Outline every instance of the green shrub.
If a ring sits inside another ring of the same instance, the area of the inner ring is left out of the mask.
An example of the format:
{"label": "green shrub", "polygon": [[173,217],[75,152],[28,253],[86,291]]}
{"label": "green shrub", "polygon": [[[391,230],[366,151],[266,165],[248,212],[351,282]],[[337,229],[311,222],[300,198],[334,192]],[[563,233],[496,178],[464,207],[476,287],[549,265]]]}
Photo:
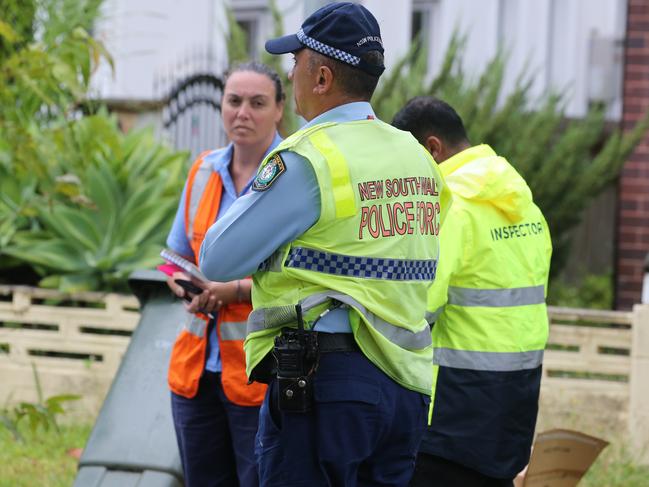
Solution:
{"label": "green shrub", "polygon": [[44,175],[48,166],[48,154],[39,150],[42,129],[48,127],[69,116],[77,104],[85,98],[88,88],[91,74],[102,58],[112,62],[102,44],[93,39],[88,32],[97,17],[102,0],[6,0],[0,3],[0,104],[2,111],[0,122],[0,164],[15,177]]}
{"label": "green shrub", "polygon": [[31,198],[30,211],[34,212],[31,227],[16,231],[11,242],[2,250],[6,255],[31,265],[43,276],[40,286],[54,287],[67,292],[90,290],[124,290],[127,277],[135,269],[153,267],[159,260],[159,250],[163,245],[176,209],[183,182],[185,154],[170,151],[158,143],[150,131],[137,131],[124,135],[119,131],[116,121],[103,113],[86,117],[53,131],[51,141],[53,160],[48,172],[39,182],[40,193]]}
{"label": "green shrub", "polygon": [[[41,187],[41,182],[51,170],[53,152],[50,139],[52,131],[67,124],[67,119],[72,117],[76,104],[85,98],[91,73],[102,58],[112,61],[101,44],[88,35],[88,31],[98,14],[101,0],[5,0],[0,3],[0,106],[3,112],[0,121],[0,251],[10,243],[18,229],[34,228],[36,212],[34,207],[36,194],[50,189]],[[4,255],[0,261],[0,267],[17,263]],[[74,154],[65,154],[60,157],[69,157]]]}
{"label": "green shrub", "polygon": [[614,285],[612,272],[599,275],[588,275],[583,278],[579,284],[570,284],[559,278],[556,278],[550,282],[548,289],[548,296],[547,301],[550,305],[567,307],[601,309],[612,309],[613,305],[613,301]]}
{"label": "green shrub", "polygon": [[393,69],[380,85],[373,99],[374,108],[383,120],[389,121],[408,99],[417,95],[433,95],[451,104],[463,118],[472,144],[487,143],[511,162],[526,180],[533,192],[535,201],[542,210],[549,224],[554,247],[552,274],[557,275],[561,270],[569,252],[570,231],[579,221],[583,210],[594,197],[599,194],[618,177],[621,166],[649,128],[649,111],[632,130],[624,134],[617,128],[609,132],[606,126],[605,106],[593,105],[582,120],[567,120],[564,114],[564,100],[562,94],[549,92],[536,100],[531,97],[532,75],[521,72],[512,92],[504,98],[502,91],[502,84],[507,66],[507,57],[502,51],[496,54],[477,79],[470,78],[462,71],[462,58],[466,38],[455,34],[449,45],[441,70],[433,80],[427,81],[425,69],[426,52],[415,43],[412,49]]}
{"label": "green shrub", "polygon": [[[0,4],[0,105],[4,109],[0,122],[0,271],[14,283],[21,283],[21,276],[11,270],[28,264],[41,277],[40,285],[70,292],[88,290],[126,290],[126,277],[136,268],[151,267],[158,261],[158,254],[170,226],[184,179],[185,154],[172,151],[158,143],[150,131],[136,131],[124,136],[113,119],[101,107],[91,116],[82,116],[78,109],[86,100],[91,73],[102,57],[111,61],[102,45],[86,33],[99,13],[100,0],[33,0],[31,8],[21,8],[22,2],[9,0]],[[34,31],[39,31],[38,41],[34,37]]]}

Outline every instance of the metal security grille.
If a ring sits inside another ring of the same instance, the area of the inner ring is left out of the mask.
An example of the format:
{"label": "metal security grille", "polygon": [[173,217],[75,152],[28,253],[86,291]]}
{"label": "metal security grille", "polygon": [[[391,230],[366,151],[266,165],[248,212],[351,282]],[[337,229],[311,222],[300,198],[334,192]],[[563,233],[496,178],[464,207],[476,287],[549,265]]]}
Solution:
{"label": "metal security grille", "polygon": [[226,137],[221,118],[221,99],[223,91],[223,81],[217,76],[207,73],[192,75],[178,82],[170,93],[162,113],[163,127],[165,137],[176,149],[189,151],[193,161],[202,151],[223,147],[226,143]]}

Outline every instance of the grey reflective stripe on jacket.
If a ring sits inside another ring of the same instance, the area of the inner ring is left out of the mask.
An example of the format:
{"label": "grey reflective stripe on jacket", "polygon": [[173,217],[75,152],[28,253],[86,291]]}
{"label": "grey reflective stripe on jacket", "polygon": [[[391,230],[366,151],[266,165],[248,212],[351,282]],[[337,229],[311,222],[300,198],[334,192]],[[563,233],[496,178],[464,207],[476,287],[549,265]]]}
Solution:
{"label": "grey reflective stripe on jacket", "polygon": [[501,289],[483,289],[465,288],[453,286],[449,286],[448,291],[448,304],[462,306],[505,307],[531,305],[541,304],[545,302],[544,285],[537,286]]}
{"label": "grey reflective stripe on jacket", "polygon": [[219,326],[220,336],[220,341],[231,340],[244,340],[246,336],[246,322],[227,322],[223,321]]}
{"label": "grey reflective stripe on jacket", "polygon": [[[305,312],[329,300],[335,300],[353,308],[363,315],[372,327],[387,339],[399,347],[409,350],[419,350],[425,348],[433,344],[429,327],[425,326],[421,331],[415,332],[396,326],[380,318],[366,309],[361,303],[346,294],[330,291],[309,296],[301,301],[302,309]],[[247,330],[248,334],[265,329],[276,328],[289,323],[294,323],[297,319],[294,306],[286,305],[277,307],[256,309],[249,315]]]}
{"label": "grey reflective stripe on jacket", "polygon": [[202,197],[212,173],[212,164],[203,159],[195,175],[189,197],[188,219],[187,226],[187,237],[190,242],[193,240],[193,235],[194,223],[198,208]]}
{"label": "grey reflective stripe on jacket", "polygon": [[436,309],[434,312],[426,311],[425,316],[425,318],[429,325],[433,325],[437,320],[444,310],[444,305]]}
{"label": "grey reflective stripe on jacket", "polygon": [[191,334],[196,336],[199,338],[204,338],[207,325],[207,321],[193,314],[189,314],[182,328],[187,331]]}
{"label": "grey reflective stripe on jacket", "polygon": [[440,366],[462,369],[503,372],[523,370],[536,368],[542,364],[544,351],[542,350],[537,350],[522,352],[484,352],[460,350],[445,348],[435,348],[433,363]]}

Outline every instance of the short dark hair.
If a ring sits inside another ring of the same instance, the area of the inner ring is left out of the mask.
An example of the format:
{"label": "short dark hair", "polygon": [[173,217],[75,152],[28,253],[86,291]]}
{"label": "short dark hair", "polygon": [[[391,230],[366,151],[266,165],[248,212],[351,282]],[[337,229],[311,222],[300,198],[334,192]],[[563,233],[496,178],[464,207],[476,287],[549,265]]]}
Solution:
{"label": "short dark hair", "polygon": [[393,127],[410,132],[423,146],[427,137],[432,135],[439,138],[450,147],[456,147],[469,141],[462,119],[450,105],[439,99],[429,96],[420,96],[411,99],[405,105],[395,116],[392,122]]}
{"label": "short dark hair", "polygon": [[[316,61],[323,65],[327,66],[333,72],[335,81],[343,92],[348,95],[369,101],[371,98],[377,86],[379,80],[379,76],[375,76],[345,63],[321,54],[313,50],[309,59],[310,69],[314,68]],[[377,66],[383,66],[384,59],[383,54],[379,51],[369,51],[360,56],[362,60],[369,64]]]}
{"label": "short dark hair", "polygon": [[267,65],[257,61],[247,61],[235,64],[229,68],[225,75],[224,84],[227,83],[228,78],[234,73],[239,72],[245,72],[249,71],[261,74],[267,77],[273,82],[275,89],[275,99],[276,103],[282,102],[285,98],[285,91],[284,93],[282,82],[278,74],[274,69]]}

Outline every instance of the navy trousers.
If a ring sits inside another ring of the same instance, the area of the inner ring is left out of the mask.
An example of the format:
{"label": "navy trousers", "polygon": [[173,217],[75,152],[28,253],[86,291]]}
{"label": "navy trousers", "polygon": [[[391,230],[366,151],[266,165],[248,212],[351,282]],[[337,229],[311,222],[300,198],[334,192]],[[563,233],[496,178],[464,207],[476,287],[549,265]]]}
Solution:
{"label": "navy trousers", "polygon": [[185,478],[185,487],[258,487],[257,467],[254,455],[254,442],[258,424],[259,408],[238,406],[229,401],[222,390],[220,373],[204,371],[197,395],[190,399],[172,393],[172,410],[175,429]]}
{"label": "navy trousers", "polygon": [[424,453],[419,453],[414,475],[411,481],[410,487],[427,487],[433,485],[438,485],[441,487],[514,487],[513,479],[499,479],[486,476],[470,468],[440,457]]}
{"label": "navy trousers", "polygon": [[416,455],[426,422],[429,400],[428,396],[403,388],[387,376],[359,352],[322,353],[314,382],[314,408],[308,413],[289,413],[279,411],[277,405],[277,381],[271,382],[261,410],[255,451],[259,465],[260,486],[265,487],[306,487],[407,486],[413,473]]}

